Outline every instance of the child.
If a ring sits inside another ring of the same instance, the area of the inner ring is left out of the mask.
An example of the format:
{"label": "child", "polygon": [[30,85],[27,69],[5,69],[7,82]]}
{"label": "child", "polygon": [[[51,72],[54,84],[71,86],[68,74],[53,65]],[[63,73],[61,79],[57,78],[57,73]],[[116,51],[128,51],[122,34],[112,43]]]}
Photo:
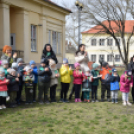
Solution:
{"label": "child", "polygon": [[30,64],[32,71],[33,75],[34,73],[35,79],[33,83],[33,102],[36,102],[36,93],[38,80],[38,71],[35,61],[31,60],[29,64]]}
{"label": "child", "polygon": [[80,96],[80,92],[83,79],[84,75],[82,71],[80,69],[80,64],[79,63],[75,63],[74,65],[76,70],[73,72],[74,82],[73,80],[75,91],[75,102],[81,102]]}
{"label": "child", "polygon": [[6,107],[6,97],[8,96],[7,91],[7,89],[8,91],[7,86],[9,82],[9,80],[5,78],[5,72],[3,68],[0,68],[0,109],[5,109]]}
{"label": "child", "polygon": [[84,102],[90,102],[90,93],[92,89],[91,90],[92,84],[91,82],[93,81],[93,77],[90,72],[91,71],[86,71],[84,75],[82,87],[83,94]]}
{"label": "child", "polygon": [[126,71],[125,72],[121,77],[120,82],[121,85],[120,90],[122,92],[122,96],[123,104],[124,106],[128,105],[131,106],[132,105],[129,101],[129,94],[130,90],[133,86],[133,82],[132,71],[128,71],[130,70]]}
{"label": "child", "polygon": [[17,106],[15,103],[15,98],[16,100],[17,93],[19,89],[19,77],[18,79],[17,74],[15,70],[14,69],[10,69],[9,74],[7,77],[7,79],[9,79],[8,91],[10,98],[10,107],[13,108]]}
{"label": "child", "polygon": [[[69,67],[68,63],[68,59],[64,58],[63,61],[63,63],[60,69],[61,81],[61,97],[60,102],[68,102],[67,97],[67,93],[69,89],[69,85],[71,81],[71,77],[70,77],[72,74],[72,69],[73,68]],[[63,97],[63,93],[64,95],[64,100]]]}
{"label": "child", "polygon": [[5,76],[7,79],[8,71],[8,66],[9,68],[8,63],[8,61],[6,60],[2,60],[2,66],[5,72]]}
{"label": "child", "polygon": [[22,58],[18,58],[17,60],[18,68],[19,82],[19,91],[17,93],[17,103],[20,104],[22,102],[21,95],[23,88],[23,75],[24,69],[23,71],[24,67],[24,64],[23,66],[24,62]]}
{"label": "child", "polygon": [[23,74],[23,79],[25,87],[26,100],[26,104],[32,104],[33,100],[33,83],[35,79],[34,75],[32,73],[31,67],[30,66],[26,66],[25,69],[26,72],[24,76]]}
{"label": "child", "polygon": [[112,103],[118,103],[118,90],[120,89],[119,85],[120,79],[119,75],[117,74],[117,70],[116,69],[112,69],[112,75],[110,81],[110,87],[111,91]]}
{"label": "child", "polygon": [[60,76],[56,66],[56,62],[54,60],[50,59],[49,62],[50,68],[52,72],[51,78],[50,89],[50,94],[51,102],[56,102],[56,88],[58,84],[58,80],[59,76]]}
{"label": "child", "polygon": [[93,76],[92,89],[92,100],[93,104],[94,102],[98,102],[97,94],[97,90],[99,85],[99,80],[101,76],[99,74],[99,65],[95,63],[93,63],[92,68],[93,68],[91,72],[92,76]]}
{"label": "child", "polygon": [[43,59],[42,58],[41,63],[38,70],[38,88],[39,92],[38,95],[38,99],[40,104],[43,104],[42,100],[42,96],[44,92],[44,100],[46,104],[49,104],[48,95],[48,91],[50,87],[50,85],[51,77],[52,73],[48,65],[49,63],[47,59]]}

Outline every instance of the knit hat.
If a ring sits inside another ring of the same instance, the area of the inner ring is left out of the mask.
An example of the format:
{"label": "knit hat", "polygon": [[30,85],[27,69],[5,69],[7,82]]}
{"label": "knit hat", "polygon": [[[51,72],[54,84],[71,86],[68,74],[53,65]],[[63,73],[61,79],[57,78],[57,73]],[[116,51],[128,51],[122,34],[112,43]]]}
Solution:
{"label": "knit hat", "polygon": [[24,62],[22,58],[18,58],[17,60],[17,64],[19,64],[21,61],[23,63]]}
{"label": "knit hat", "polygon": [[112,72],[116,72],[118,71],[114,68],[113,67]]}
{"label": "knit hat", "polygon": [[105,67],[109,64],[107,62],[103,62],[102,65],[104,67]]}
{"label": "knit hat", "polygon": [[5,72],[5,71],[1,66],[0,70],[0,74],[6,73]]}
{"label": "knit hat", "polygon": [[99,64],[93,63],[92,66],[93,69],[95,69],[99,67]]}
{"label": "knit hat", "polygon": [[68,64],[68,59],[66,58],[63,59],[63,64]]}
{"label": "knit hat", "polygon": [[57,63],[53,60],[51,59],[50,58],[49,65],[50,66],[51,66]]}
{"label": "knit hat", "polygon": [[75,63],[74,66],[75,68],[81,65],[79,63]]}
{"label": "knit hat", "polygon": [[9,70],[10,75],[12,72],[16,72],[16,70],[12,69]]}
{"label": "knit hat", "polygon": [[13,64],[12,62],[12,67],[13,69],[17,69],[18,67],[18,65],[15,61]]}
{"label": "knit hat", "polygon": [[41,58],[41,63],[43,63],[47,65],[49,64],[48,60],[44,58],[42,60]]}
{"label": "knit hat", "polygon": [[132,71],[128,70],[126,72],[127,76],[132,76]]}
{"label": "knit hat", "polygon": [[2,60],[2,66],[9,63],[8,62],[7,60]]}
{"label": "knit hat", "polygon": [[30,70],[31,70],[31,68],[28,64],[25,68],[25,70],[26,72]]}
{"label": "knit hat", "polygon": [[36,64],[34,60],[31,60],[29,64],[30,64],[30,66],[34,64]]}

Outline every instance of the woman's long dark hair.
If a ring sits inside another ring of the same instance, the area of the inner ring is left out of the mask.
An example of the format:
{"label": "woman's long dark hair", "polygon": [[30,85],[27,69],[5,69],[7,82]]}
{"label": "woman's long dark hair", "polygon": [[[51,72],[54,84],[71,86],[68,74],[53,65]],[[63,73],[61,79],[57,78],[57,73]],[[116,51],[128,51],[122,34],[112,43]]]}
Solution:
{"label": "woman's long dark hair", "polygon": [[83,56],[85,52],[80,50],[82,46],[85,46],[85,44],[81,44],[78,46],[78,50],[76,52],[76,56],[80,51],[82,54]]}
{"label": "woman's long dark hair", "polygon": [[50,46],[51,51],[50,49],[51,54],[55,54],[53,50],[51,45],[50,44],[46,44],[44,47],[43,52],[44,55],[46,55],[48,51],[46,49],[47,46]]}

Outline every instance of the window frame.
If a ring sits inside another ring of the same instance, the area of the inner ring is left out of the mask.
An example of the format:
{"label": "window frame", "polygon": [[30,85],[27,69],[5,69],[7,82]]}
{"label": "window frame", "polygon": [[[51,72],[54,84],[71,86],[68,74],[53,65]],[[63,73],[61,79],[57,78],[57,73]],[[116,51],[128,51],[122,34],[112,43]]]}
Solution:
{"label": "window frame", "polygon": [[[113,46],[113,39],[107,39],[107,46]],[[112,44],[109,45],[109,40],[112,40]]]}
{"label": "window frame", "polygon": [[[118,54],[116,54],[115,57],[115,62],[120,62],[121,60],[121,56]],[[119,59],[118,61],[116,57],[119,56],[118,60]]]}
{"label": "window frame", "polygon": [[[105,46],[105,39],[101,39],[99,39],[99,46],[101,46]],[[104,44],[102,45],[101,45],[101,41],[103,40],[104,42]]]}
{"label": "window frame", "polygon": [[[112,54],[108,54],[107,57],[107,62],[112,62],[113,60],[113,55]],[[110,56],[112,57],[109,57]]]}
{"label": "window frame", "polygon": [[[97,44],[97,39],[91,39],[91,46],[96,46]],[[93,44],[93,41],[95,41],[95,44]]]}
{"label": "window frame", "polygon": [[[94,54],[91,55],[91,60],[92,62],[96,62],[96,61],[97,56]],[[93,60],[94,58],[95,60]]]}
{"label": "window frame", "polygon": [[[120,44],[118,45],[121,45],[121,39],[119,38],[117,38]],[[116,40],[115,42],[115,46],[117,46]]]}
{"label": "window frame", "polygon": [[[37,25],[31,24],[31,52],[37,52]],[[33,28],[35,27],[35,38],[33,36],[34,32]],[[35,47],[34,44],[32,44],[35,39],[35,45]],[[33,49],[33,47],[34,45],[35,49]]]}

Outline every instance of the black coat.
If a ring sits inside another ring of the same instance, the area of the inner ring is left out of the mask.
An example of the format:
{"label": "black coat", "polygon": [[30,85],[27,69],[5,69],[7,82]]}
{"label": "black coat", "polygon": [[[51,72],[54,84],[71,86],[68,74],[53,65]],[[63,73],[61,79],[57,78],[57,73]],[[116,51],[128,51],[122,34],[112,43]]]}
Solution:
{"label": "black coat", "polygon": [[134,77],[134,62],[131,61],[128,65],[128,70],[131,70],[132,71],[133,79]]}
{"label": "black coat", "polygon": [[9,92],[14,91],[19,91],[19,81],[18,83],[15,79],[18,77],[15,77],[9,74],[7,77],[8,80],[9,78],[8,90]]}
{"label": "black coat", "polygon": [[[47,66],[44,68],[41,66],[39,66],[38,71],[38,82],[41,83],[45,83],[50,82],[52,73],[50,68]],[[45,71],[45,68],[49,68],[49,71]]]}
{"label": "black coat", "polygon": [[42,56],[42,60],[44,58],[50,60],[48,59],[53,59],[56,63],[57,65],[58,62],[57,58],[54,52],[53,53],[52,51],[50,56],[48,56],[43,52]]}

